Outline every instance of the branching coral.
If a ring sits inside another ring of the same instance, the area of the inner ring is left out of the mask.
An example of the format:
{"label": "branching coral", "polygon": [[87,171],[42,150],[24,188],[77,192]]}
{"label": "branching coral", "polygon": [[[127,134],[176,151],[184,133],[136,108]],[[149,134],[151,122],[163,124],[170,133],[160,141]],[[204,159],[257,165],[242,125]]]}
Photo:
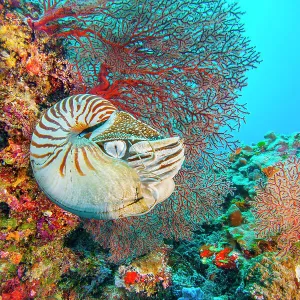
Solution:
{"label": "branching coral", "polygon": [[240,126],[246,112],[245,107],[237,101],[238,91],[246,85],[245,72],[258,64],[258,54],[243,33],[243,26],[240,22],[241,14],[236,4],[228,4],[222,0],[190,0],[178,1],[172,0],[152,1],[130,0],[106,1],[101,3],[62,1],[40,1],[34,2],[30,10],[23,12],[33,32],[43,31],[55,37],[62,37],[69,59],[73,64],[79,79],[77,91],[87,91],[104,97],[113,102],[116,106],[137,116],[142,116],[146,122],[168,135],[179,135],[185,139],[186,151],[186,161],[182,171],[177,178],[177,193],[167,202],[161,205],[151,213],[142,217],[109,222],[87,222],[86,228],[93,233],[101,244],[112,249],[113,253],[112,259],[117,260],[129,254],[141,254],[162,243],[163,238],[189,238],[198,223],[216,216],[223,198],[230,190],[230,186],[223,173],[226,165],[226,150],[233,148],[235,144],[230,132]]}
{"label": "branching coral", "polygon": [[[29,18],[32,28],[50,33],[57,37],[61,36],[65,37],[69,58],[77,69],[85,89],[111,100],[119,107],[145,117],[155,128],[159,127],[168,134],[177,133],[185,137],[185,142],[191,158],[201,159],[202,163],[210,164],[212,160],[218,167],[222,165],[223,156],[212,152],[216,145],[231,146],[230,135],[226,130],[236,128],[244,116],[245,108],[236,101],[237,91],[246,85],[244,73],[258,63],[258,55],[243,34],[243,27],[240,23],[240,12],[235,4],[229,6],[223,1],[210,0],[206,1],[199,0],[146,2],[134,0],[108,1],[96,10],[95,6],[74,4],[71,16],[69,12],[70,1],[54,2],[53,6],[41,5],[42,14],[39,19]],[[51,13],[51,19],[46,18]],[[56,12],[60,6],[60,13]]]}
{"label": "branching coral", "polygon": [[269,239],[274,238],[277,240],[278,246],[282,254],[292,251],[299,254],[300,226],[300,159],[294,156],[289,158],[284,162],[278,162],[275,166],[278,170],[273,176],[269,177],[266,186],[261,181],[257,189],[257,195],[252,204],[254,208],[254,213],[257,217],[256,228],[260,237],[268,238]]}

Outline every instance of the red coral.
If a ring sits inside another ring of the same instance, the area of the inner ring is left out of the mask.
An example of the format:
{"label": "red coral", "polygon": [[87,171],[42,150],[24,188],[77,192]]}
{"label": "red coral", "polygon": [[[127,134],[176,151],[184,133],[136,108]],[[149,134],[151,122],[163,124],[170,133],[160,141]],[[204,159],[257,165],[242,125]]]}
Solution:
{"label": "red coral", "polygon": [[2,296],[2,300],[22,300],[26,299],[26,295],[24,293],[22,289],[18,289],[16,290],[15,290],[10,293],[3,293]]}
{"label": "red coral", "polygon": [[206,249],[202,251],[201,251],[200,255],[202,258],[209,257],[213,256],[214,254],[215,253],[209,250],[210,249]]}
{"label": "red coral", "polygon": [[199,250],[200,250],[200,257],[203,258],[207,258],[213,256],[215,253],[216,252],[215,247],[214,247],[211,245],[202,245]]}
{"label": "red coral", "polygon": [[216,254],[215,260],[214,262],[217,267],[225,269],[236,269],[237,267],[236,261],[238,257],[236,254],[229,256],[227,255],[233,250],[230,248],[225,248]]}
{"label": "red coral", "polygon": [[224,172],[226,165],[227,150],[237,148],[230,132],[240,126],[246,112],[245,107],[237,102],[239,90],[246,85],[245,72],[258,63],[258,54],[243,35],[243,27],[240,23],[240,12],[236,4],[227,4],[223,1],[216,0],[152,1],[101,1],[97,6],[88,2],[82,6],[76,5],[71,1],[57,1],[40,1],[42,14],[38,19],[29,17],[28,22],[32,29],[46,32],[57,37],[62,37],[70,60],[73,64],[81,84],[79,91],[94,93],[108,99],[119,108],[132,113],[167,135],[179,135],[185,139],[186,162],[176,179],[177,191],[170,199],[145,216],[106,222],[102,221],[88,221],[86,227],[104,247],[110,248],[113,252],[112,259],[117,260],[128,255],[142,254],[162,244],[163,238],[191,238],[192,232],[200,223],[218,215],[223,198],[230,190],[230,185],[226,179]]}
{"label": "red coral", "polygon": [[38,281],[36,280],[32,280],[31,282],[27,282],[25,283],[20,281],[19,277],[15,277],[5,282],[2,288],[3,293],[1,294],[2,298],[2,300],[17,300],[34,299],[36,294],[36,286],[38,285]]}
{"label": "red coral", "polygon": [[136,283],[139,279],[139,274],[137,272],[131,271],[129,271],[125,274],[124,279],[125,284],[130,285]]}
{"label": "red coral", "polygon": [[300,237],[300,159],[296,157],[291,157],[284,162],[280,162],[275,165],[277,172],[267,179],[269,180],[265,186],[261,181],[257,188],[257,195],[252,203],[254,209],[254,213],[257,218],[256,227],[259,237],[270,239],[277,237],[276,239],[281,253],[282,255],[290,250],[299,253],[299,249],[296,244],[299,243]]}
{"label": "red coral", "polygon": [[19,279],[17,277],[7,281],[4,286],[2,295],[2,300],[23,300],[27,298],[26,292],[24,287],[25,286],[21,284]]}
{"label": "red coral", "polygon": [[66,36],[70,34],[75,34],[79,36],[86,34],[82,31],[67,27],[69,22],[66,19],[70,17],[79,18],[83,16],[94,15],[100,12],[105,4],[106,0],[101,0],[92,2],[86,1],[85,3],[81,2],[80,5],[76,5],[76,2],[69,0],[61,0],[59,1],[55,0],[51,1],[41,0],[39,2],[43,11],[43,15],[38,19],[35,17],[33,17],[29,14],[27,21],[28,25],[33,29],[46,32],[46,33],[51,34],[57,33],[62,36]]}

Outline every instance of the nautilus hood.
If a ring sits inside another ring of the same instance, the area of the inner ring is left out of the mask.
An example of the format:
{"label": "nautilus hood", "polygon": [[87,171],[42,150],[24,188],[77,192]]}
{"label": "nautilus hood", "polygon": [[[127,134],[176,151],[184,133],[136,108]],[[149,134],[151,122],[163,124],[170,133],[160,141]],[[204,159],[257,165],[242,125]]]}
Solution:
{"label": "nautilus hood", "polygon": [[30,158],[34,175],[40,187],[50,199],[64,209],[82,217],[98,219],[115,219],[147,213],[157,204],[168,198],[175,189],[173,178],[178,172],[184,160],[184,150],[182,140],[178,137],[164,138],[159,132],[135,118],[127,112],[119,111],[108,101],[98,96],[84,94],[69,97],[57,103],[46,112],[37,125],[32,137],[30,152]]}

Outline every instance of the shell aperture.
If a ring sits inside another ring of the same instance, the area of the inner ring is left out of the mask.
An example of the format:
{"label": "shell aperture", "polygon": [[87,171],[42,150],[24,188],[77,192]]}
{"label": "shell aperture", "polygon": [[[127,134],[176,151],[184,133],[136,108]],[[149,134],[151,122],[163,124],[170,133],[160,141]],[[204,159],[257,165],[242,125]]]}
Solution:
{"label": "shell aperture", "polygon": [[143,214],[148,212],[157,204],[168,198],[174,190],[175,186],[173,178],[178,172],[184,160],[184,149],[182,140],[178,137],[164,138],[159,132],[125,112],[117,110],[109,101],[94,95],[83,94],[69,97],[60,101],[46,111],[37,125],[32,137],[30,149],[30,159],[34,175],[39,186],[50,199],[64,209],[81,217],[97,219],[115,219]]}

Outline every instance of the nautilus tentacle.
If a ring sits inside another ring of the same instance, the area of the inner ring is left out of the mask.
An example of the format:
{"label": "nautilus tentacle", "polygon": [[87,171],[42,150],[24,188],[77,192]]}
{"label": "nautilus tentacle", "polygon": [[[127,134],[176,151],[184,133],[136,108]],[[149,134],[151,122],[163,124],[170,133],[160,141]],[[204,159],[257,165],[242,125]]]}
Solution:
{"label": "nautilus tentacle", "polygon": [[32,137],[30,152],[30,158],[34,175],[40,187],[49,198],[64,209],[82,217],[100,219],[114,219],[147,213],[158,203],[168,198],[174,190],[174,183],[173,178],[180,169],[184,159],[183,143],[178,137],[164,138],[154,129],[136,119],[128,113],[118,110],[109,101],[97,96],[85,94],[66,98],[47,110],[37,125]]}

